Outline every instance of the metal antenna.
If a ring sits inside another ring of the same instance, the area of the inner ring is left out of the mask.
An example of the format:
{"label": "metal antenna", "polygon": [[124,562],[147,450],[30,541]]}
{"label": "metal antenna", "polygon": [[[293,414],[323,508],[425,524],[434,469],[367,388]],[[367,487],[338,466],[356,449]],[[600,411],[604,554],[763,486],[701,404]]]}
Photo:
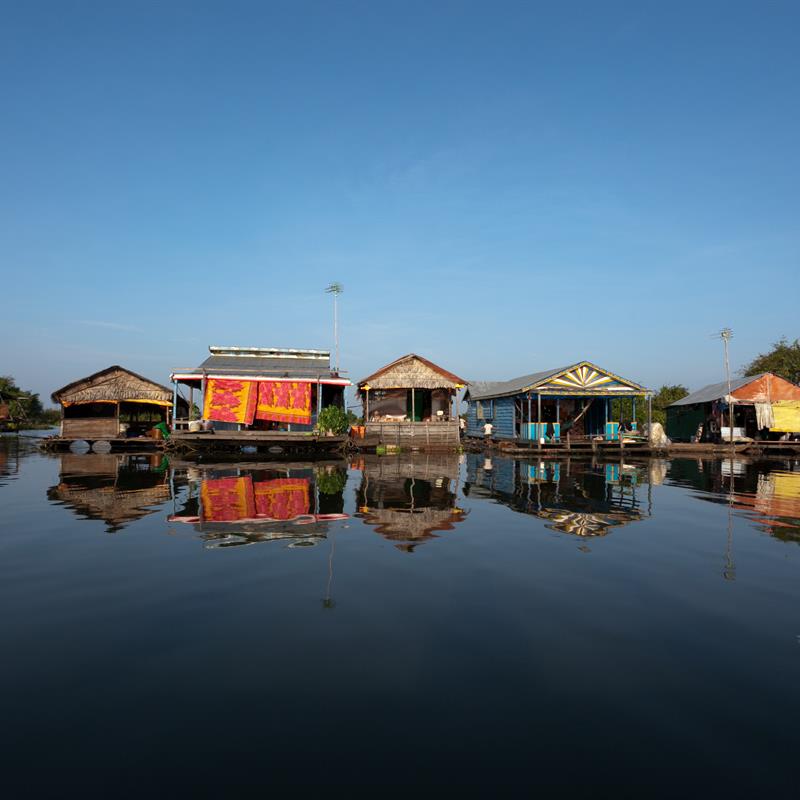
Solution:
{"label": "metal antenna", "polygon": [[722,329],[719,333],[714,335],[713,338],[722,339],[724,347],[724,362],[726,374],[728,402],[729,408],[729,431],[731,444],[733,444],[733,398],[731,392],[731,383],[729,361],[729,342],[734,336],[732,329],[727,327]]}
{"label": "metal antenna", "polygon": [[729,429],[731,448],[728,505],[728,521],[726,555],[726,564],[723,573],[724,580],[735,580],[735,566],[732,555],[733,539],[733,525],[734,475],[733,444],[734,438],[733,430],[734,426],[734,403],[731,388],[729,361],[729,343],[733,336],[732,328],[725,327],[714,337],[722,339],[724,347],[724,359],[727,384],[729,415]]}
{"label": "metal antenna", "polygon": [[337,308],[338,295],[343,292],[343,287],[341,283],[333,282],[325,289],[325,293],[333,294],[334,304],[334,329],[335,351],[335,359],[334,370],[338,375],[339,369],[339,351],[338,328],[338,306]]}

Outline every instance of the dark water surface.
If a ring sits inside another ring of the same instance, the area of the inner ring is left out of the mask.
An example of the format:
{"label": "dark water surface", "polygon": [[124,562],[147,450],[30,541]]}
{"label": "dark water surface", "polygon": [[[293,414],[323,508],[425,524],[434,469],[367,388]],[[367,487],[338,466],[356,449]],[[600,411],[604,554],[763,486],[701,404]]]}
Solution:
{"label": "dark water surface", "polygon": [[380,792],[413,785],[486,794],[508,787],[550,795],[647,796],[684,794],[796,796],[800,690],[800,462],[682,460],[603,464],[585,461],[530,463],[472,455],[363,458],[346,463],[192,466],[144,456],[79,455],[47,456],[8,437],[0,440],[0,536],[4,793],[15,798],[70,794],[233,796],[247,789],[322,790],[371,785]]}

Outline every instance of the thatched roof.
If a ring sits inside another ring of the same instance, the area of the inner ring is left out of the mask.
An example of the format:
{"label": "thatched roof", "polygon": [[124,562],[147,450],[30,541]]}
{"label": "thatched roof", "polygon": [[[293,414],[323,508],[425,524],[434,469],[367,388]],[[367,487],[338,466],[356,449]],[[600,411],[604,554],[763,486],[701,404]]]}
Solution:
{"label": "thatched roof", "polygon": [[54,392],[51,396],[53,402],[66,405],[104,401],[149,401],[165,404],[172,404],[173,392],[167,387],[156,383],[118,365],[115,365],[73,382]]}
{"label": "thatched roof", "polygon": [[399,549],[411,551],[413,546],[437,537],[437,532],[454,530],[455,525],[465,519],[466,513],[458,508],[442,509],[428,507],[410,510],[378,508],[364,509],[356,515],[366,524],[375,527],[376,532],[386,539],[395,543]]}
{"label": "thatched roof", "polygon": [[159,506],[170,499],[169,485],[158,483],[153,486],[131,490],[120,489],[112,485],[106,486],[87,486],[73,479],[68,482],[63,481],[48,490],[48,499],[57,501],[74,510],[78,516],[107,522],[109,532],[116,532],[132,522],[157,511]]}
{"label": "thatched roof", "polygon": [[365,385],[372,389],[416,388],[423,389],[458,389],[466,385],[467,381],[420,356],[412,353],[399,358],[358,382],[358,392],[360,393]]}

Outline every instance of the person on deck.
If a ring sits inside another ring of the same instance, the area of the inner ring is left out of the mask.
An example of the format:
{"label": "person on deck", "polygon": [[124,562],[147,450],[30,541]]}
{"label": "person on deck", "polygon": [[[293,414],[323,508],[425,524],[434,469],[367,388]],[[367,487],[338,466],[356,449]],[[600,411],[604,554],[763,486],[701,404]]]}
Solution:
{"label": "person on deck", "polygon": [[486,422],[484,425],[484,434],[485,440],[490,440],[492,435],[493,428],[493,424],[490,422]]}

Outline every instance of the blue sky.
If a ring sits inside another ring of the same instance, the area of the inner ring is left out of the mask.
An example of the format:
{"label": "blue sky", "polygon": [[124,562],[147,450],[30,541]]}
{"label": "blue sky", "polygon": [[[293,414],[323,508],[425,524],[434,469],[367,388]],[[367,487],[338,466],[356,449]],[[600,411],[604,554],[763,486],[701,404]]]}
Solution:
{"label": "blue sky", "polygon": [[694,388],[722,377],[721,344],[710,335],[724,326],[733,327],[732,362],[738,368],[781,336],[800,337],[799,147],[800,4],[725,2],[618,3],[378,2],[5,3],[0,28],[0,252],[3,294],[1,371],[41,394],[116,362],[165,382],[171,369],[198,365],[210,344],[332,348],[332,308],[323,288],[334,279],[345,284],[341,302],[342,365],[354,380],[406,352],[419,352],[469,379],[500,379],[587,359],[650,386],[679,382]]}

